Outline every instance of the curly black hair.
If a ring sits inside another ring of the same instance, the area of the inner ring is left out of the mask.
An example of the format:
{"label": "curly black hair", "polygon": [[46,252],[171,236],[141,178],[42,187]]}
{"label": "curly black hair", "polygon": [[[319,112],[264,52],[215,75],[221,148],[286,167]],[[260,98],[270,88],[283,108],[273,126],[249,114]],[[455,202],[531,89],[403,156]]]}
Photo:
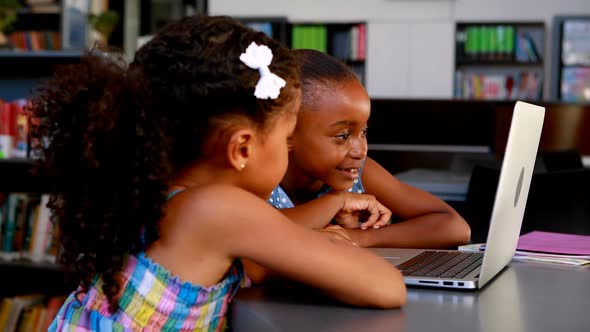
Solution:
{"label": "curly black hair", "polygon": [[324,95],[345,83],[351,80],[359,80],[356,75],[346,64],[334,57],[323,52],[311,49],[298,49],[293,50],[297,63],[302,86],[302,105],[313,105],[320,95]]}
{"label": "curly black hair", "polygon": [[[300,85],[291,51],[262,33],[254,31],[227,17],[194,16],[182,19],[165,27],[149,42],[138,50],[130,66],[106,53],[95,51],[82,58],[79,63],[61,67],[39,90],[32,102],[31,111],[38,124],[34,136],[41,142],[33,148],[40,157],[39,170],[48,175],[52,184],[52,195],[48,206],[54,211],[53,221],[57,222],[62,248],[60,262],[76,273],[82,292],[86,291],[97,275],[102,278],[104,292],[109,300],[110,310],[116,310],[120,286],[118,277],[127,255],[139,252],[158,238],[158,222],[161,217],[168,182],[178,172],[200,158],[206,158],[204,144],[220,123],[239,116],[264,129],[273,117],[287,109],[287,105],[296,100]],[[260,73],[245,66],[238,58],[251,42],[267,45],[275,55],[269,69],[287,81],[278,99],[257,99],[253,94]]]}

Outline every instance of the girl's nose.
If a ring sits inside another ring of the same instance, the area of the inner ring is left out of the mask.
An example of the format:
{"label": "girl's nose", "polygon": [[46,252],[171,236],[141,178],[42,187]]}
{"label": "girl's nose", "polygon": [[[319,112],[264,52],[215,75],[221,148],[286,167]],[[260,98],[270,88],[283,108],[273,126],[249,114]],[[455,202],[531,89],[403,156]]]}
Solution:
{"label": "girl's nose", "polygon": [[350,151],[350,156],[356,159],[362,159],[366,157],[368,148],[367,143],[363,140],[357,140],[353,145],[352,149]]}

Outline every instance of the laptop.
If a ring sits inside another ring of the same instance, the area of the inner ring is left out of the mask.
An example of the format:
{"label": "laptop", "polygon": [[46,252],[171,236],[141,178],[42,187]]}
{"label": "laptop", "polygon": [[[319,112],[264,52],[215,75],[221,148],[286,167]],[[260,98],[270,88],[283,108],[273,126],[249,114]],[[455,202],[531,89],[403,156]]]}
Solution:
{"label": "laptop", "polygon": [[515,105],[491,217],[485,252],[464,252],[456,250],[394,249],[373,249],[379,254],[402,271],[406,285],[460,289],[480,289],[502,270],[511,260],[515,252],[520,231],[542,129],[545,111],[544,107],[518,101]]}

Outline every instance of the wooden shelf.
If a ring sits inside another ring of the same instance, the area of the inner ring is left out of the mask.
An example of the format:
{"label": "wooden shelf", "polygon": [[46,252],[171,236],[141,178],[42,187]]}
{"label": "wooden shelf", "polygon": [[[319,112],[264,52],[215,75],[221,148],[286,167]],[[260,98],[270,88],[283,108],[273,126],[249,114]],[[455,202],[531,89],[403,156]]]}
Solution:
{"label": "wooden shelf", "polygon": [[64,269],[57,264],[47,263],[36,263],[20,261],[14,262],[0,261],[0,292],[0,298],[18,295],[36,293],[41,293],[49,296],[54,295],[64,295],[76,288]]}
{"label": "wooden shelf", "polygon": [[36,192],[41,193],[49,191],[50,185],[47,177],[43,176],[34,176],[31,172],[34,165],[34,161],[23,159],[2,159],[0,162],[0,174],[6,174],[10,175],[2,178],[2,185],[0,189],[3,192]]}
{"label": "wooden shelf", "polygon": [[60,65],[79,62],[84,52],[80,51],[0,51],[0,60],[2,63],[2,71],[0,74],[0,78],[39,78],[48,76],[53,72],[55,65]]}
{"label": "wooden shelf", "polygon": [[49,51],[51,50],[43,51],[10,51],[0,50],[0,58],[16,58],[14,57],[23,58],[80,58],[84,52],[77,50],[61,50]]}
{"label": "wooden shelf", "polygon": [[2,164],[7,165],[7,164],[14,165],[20,165],[24,167],[31,167],[29,166],[33,165],[34,161],[30,159],[11,158],[9,159],[0,159],[0,167],[2,167]]}
{"label": "wooden shelf", "polygon": [[23,260],[12,261],[0,260],[0,268],[4,269],[5,268],[24,268],[37,270],[52,271],[62,271],[62,267],[56,263],[42,262],[35,262]]}

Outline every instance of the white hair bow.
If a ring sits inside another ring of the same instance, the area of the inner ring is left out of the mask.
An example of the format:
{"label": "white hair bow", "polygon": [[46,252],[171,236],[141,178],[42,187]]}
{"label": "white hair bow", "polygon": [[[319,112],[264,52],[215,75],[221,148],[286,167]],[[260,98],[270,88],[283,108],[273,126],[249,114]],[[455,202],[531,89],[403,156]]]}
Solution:
{"label": "white hair bow", "polygon": [[258,99],[277,99],[280,93],[280,89],[286,85],[286,81],[280,77],[272,73],[269,68],[271,62],[273,57],[272,51],[265,45],[258,45],[253,41],[247,48],[245,52],[241,54],[239,58],[244,64],[253,69],[257,69],[260,74],[260,78],[256,86],[254,94]]}

